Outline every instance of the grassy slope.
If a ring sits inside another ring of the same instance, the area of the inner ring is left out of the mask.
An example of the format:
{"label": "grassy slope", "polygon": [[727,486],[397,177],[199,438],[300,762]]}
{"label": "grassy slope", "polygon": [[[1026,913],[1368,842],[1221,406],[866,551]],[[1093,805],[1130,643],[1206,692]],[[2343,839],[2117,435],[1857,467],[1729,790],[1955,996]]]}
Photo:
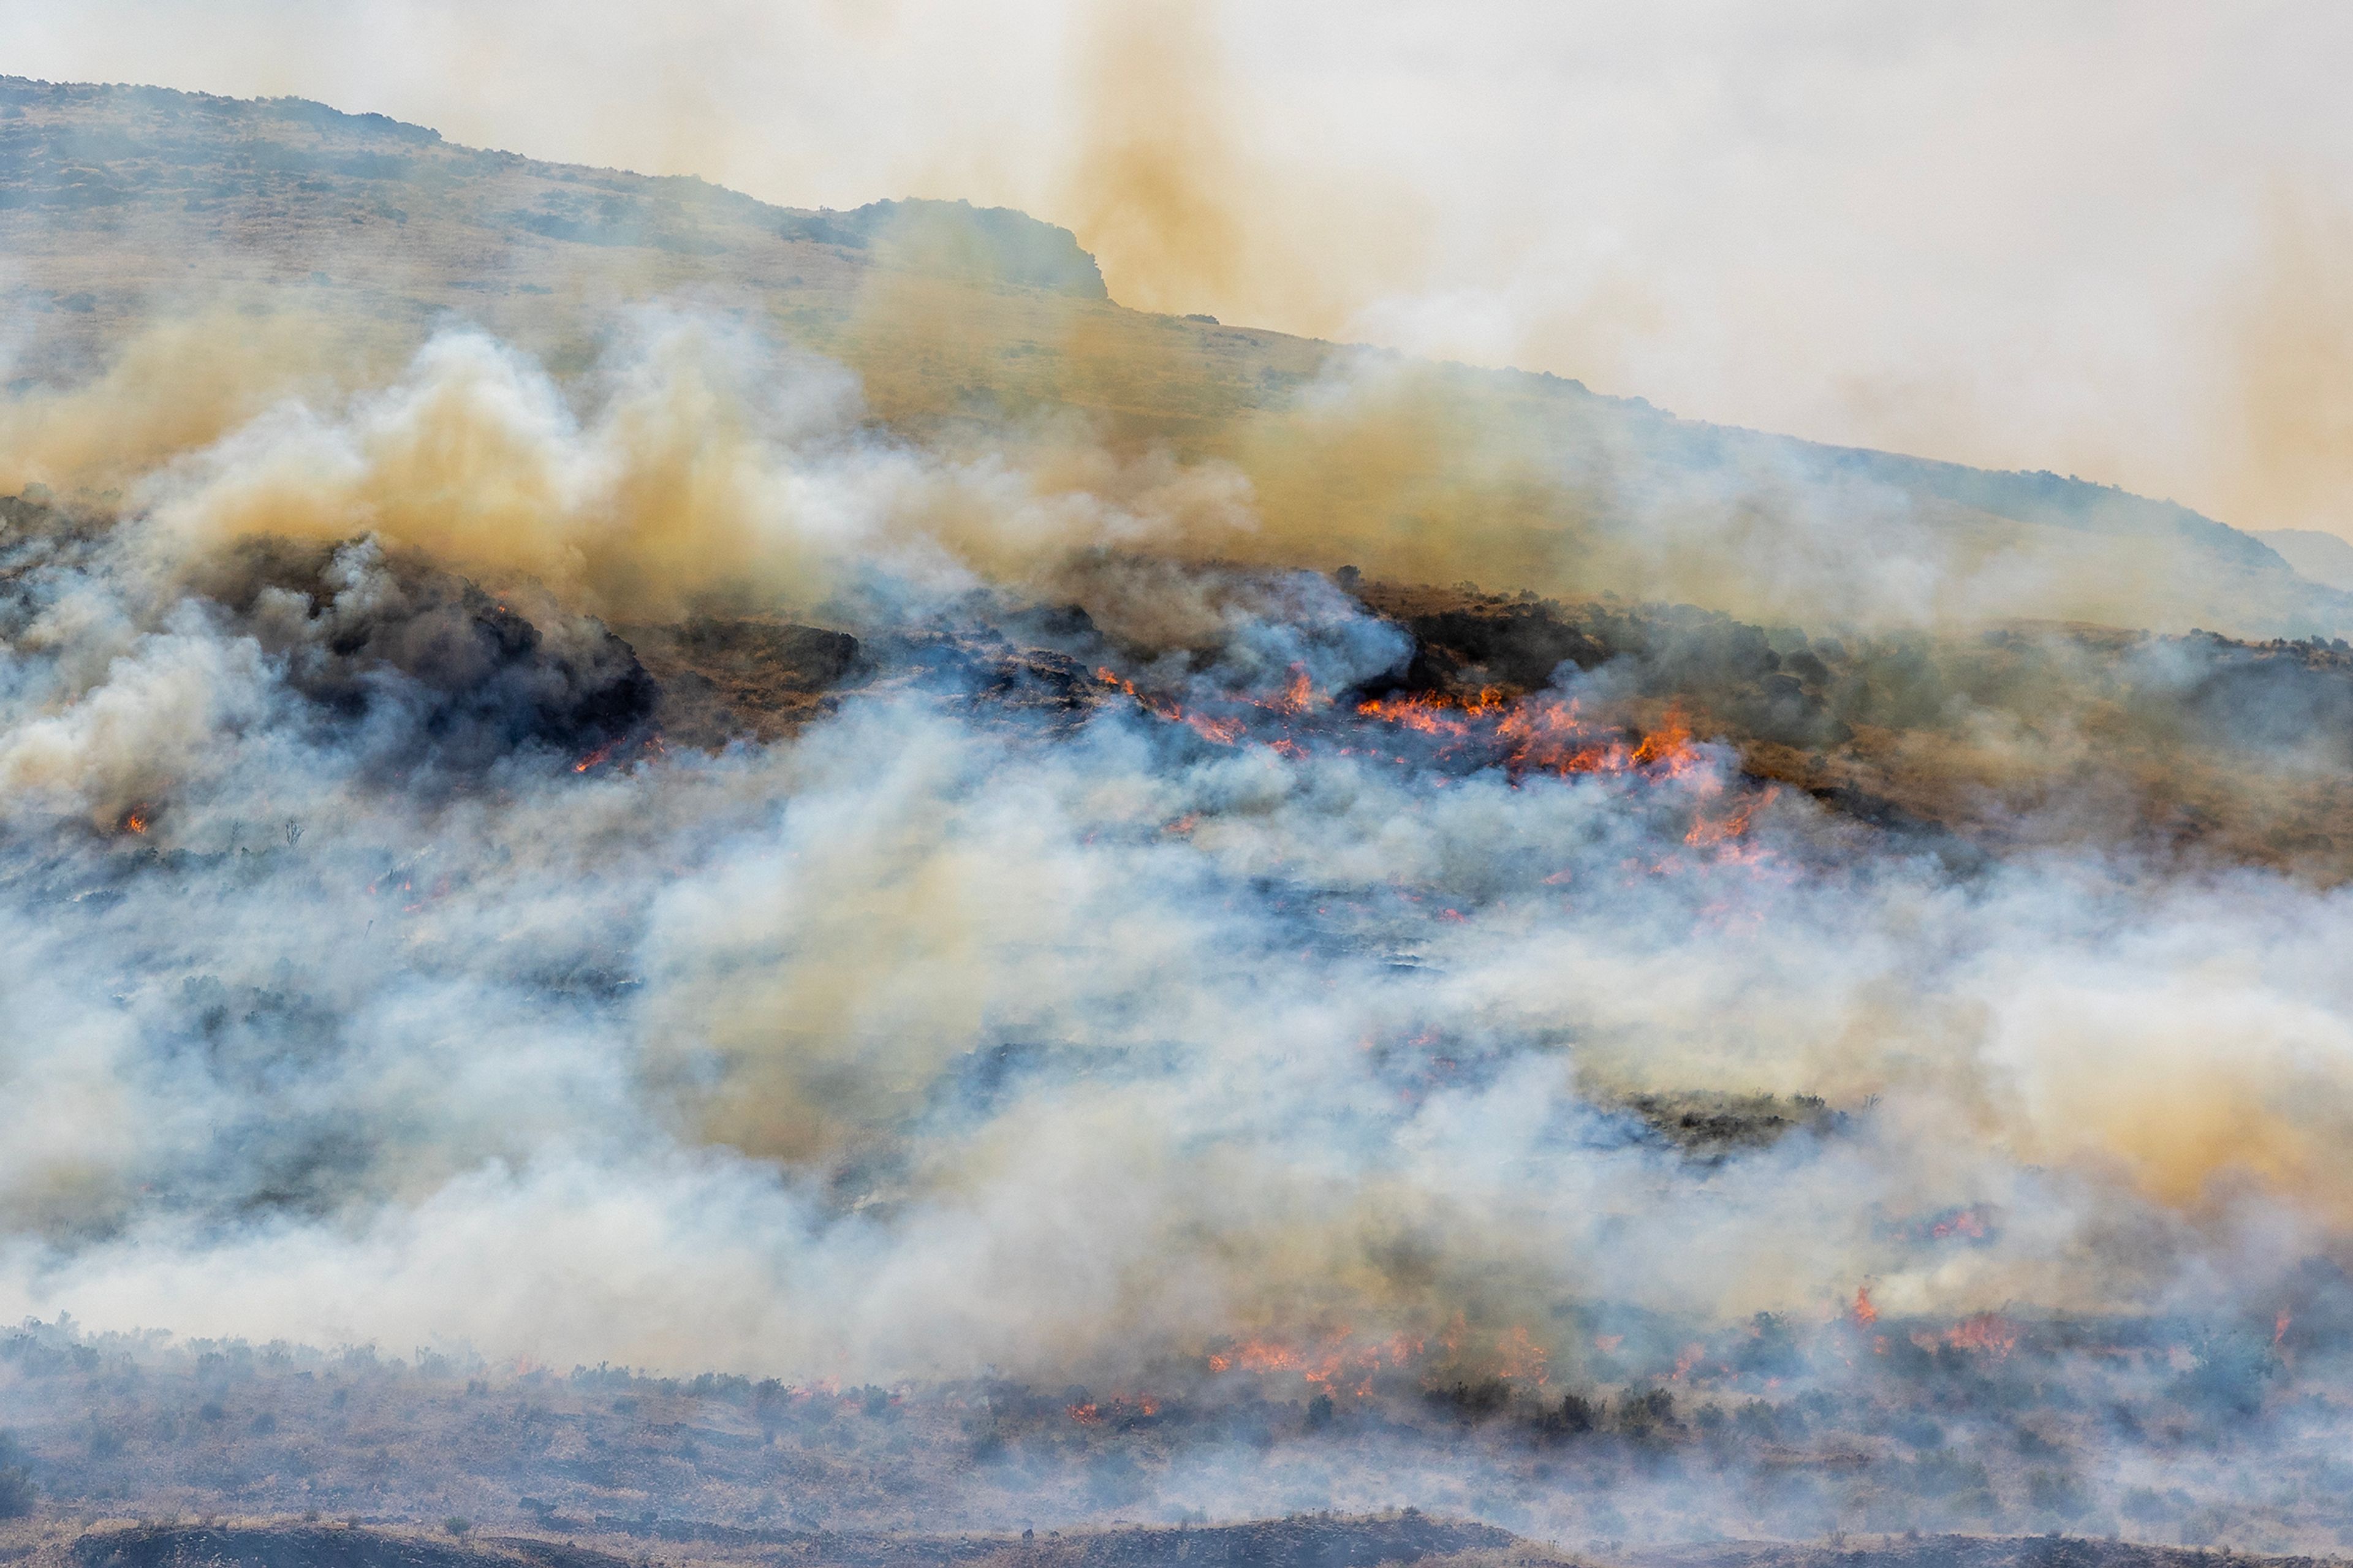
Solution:
{"label": "grassy slope", "polygon": [[1258,487],[1266,529],[1227,552],[1420,580],[1683,599],[1768,621],[1830,622],[2015,615],[2270,635],[2353,630],[2353,600],[2303,580],[2263,543],[2179,508],[2049,475],[2000,474],[1697,424],[1549,376],[1422,363],[1298,338],[1118,308],[1066,232],[1013,216],[930,203],[845,215],[795,213],[689,179],[647,177],[459,148],[419,128],[293,100],[251,103],[153,89],[52,86],[0,78],[0,290],[18,330],[18,392],[73,378],[159,322],[233,311],[254,340],[266,319],[301,314],[308,351],[332,339],[344,374],[378,373],[451,316],[489,325],[567,373],[586,367],[612,306],[653,298],[693,300],[853,366],[881,419],[930,439],[997,446],[1075,415],[1095,439],[1237,462]]}

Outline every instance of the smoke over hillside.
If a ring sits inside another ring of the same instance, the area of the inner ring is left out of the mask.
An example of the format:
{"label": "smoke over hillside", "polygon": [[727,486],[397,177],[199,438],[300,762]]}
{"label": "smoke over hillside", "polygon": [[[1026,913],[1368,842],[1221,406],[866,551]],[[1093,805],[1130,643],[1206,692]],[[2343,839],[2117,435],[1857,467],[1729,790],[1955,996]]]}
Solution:
{"label": "smoke over hillside", "polygon": [[[2284,793],[2328,787],[2353,741],[2353,660],[2191,640],[1905,644],[1646,609],[1487,598],[1218,561],[1254,529],[1250,486],[1225,467],[1029,443],[981,461],[872,431],[844,374],[672,313],[639,319],[575,405],[518,353],[469,333],[438,338],[389,386],[276,409],[154,470],[118,503],[13,501],[6,525],[8,1045],[0,1298],[14,1314],[251,1342],[431,1347],[504,1366],[615,1364],[818,1385],[1086,1387],[1039,1415],[1289,1398],[1366,1488],[1420,1495],[1399,1412],[1624,1442],[1819,1396],[1999,1441],[2013,1366],[2116,1415],[2044,1436],[2094,1512],[2216,1421],[2271,1442],[2334,1404],[2349,1316],[2344,945],[2353,916],[2330,866],[2109,819],[2120,770],[2034,773],[2063,723]],[[1976,772],[1924,817],[1797,776],[1894,736],[1884,783],[1955,747]],[[1214,1507],[1215,1428],[1157,1461],[1167,1507]],[[742,712],[785,687],[809,694],[762,743]],[[664,729],[700,701],[700,745]],[[1965,801],[2034,780],[1997,813]]]}
{"label": "smoke over hillside", "polygon": [[[1925,1527],[2077,1528],[2312,1550],[2353,1532],[2333,1451],[2353,1389],[2353,663],[2336,596],[2220,523],[2088,485],[1780,444],[1542,386],[1515,405],[1580,409],[1577,444],[1468,421],[1437,373],[1334,356],[1220,446],[964,386],[955,412],[879,408],[873,378],[684,289],[575,321],[572,350],[444,321],[407,353],[380,316],[206,360],[207,319],[177,321],[182,352],[28,379],[5,409],[22,493],[0,521],[0,1404],[71,1505],[500,1510],[642,1523],[681,1497],[729,1529],[936,1527],[1444,1505],[1564,1540]],[[891,300],[950,287],[1088,331],[1183,332],[1065,287],[776,234]],[[2153,605],[2149,631],[2022,617]]]}
{"label": "smoke over hillside", "polygon": [[[314,477],[336,485],[405,485],[388,448],[456,418],[518,447],[525,467],[486,490],[459,489],[454,512],[539,508],[502,549],[584,548],[573,535],[627,526],[580,515],[590,503],[696,517],[683,556],[744,538],[757,442],[849,417],[843,375],[798,377],[795,410],[743,384],[772,342],[851,372],[866,422],[980,469],[1012,465],[1062,489],[1103,492],[1103,461],[1134,468],[1179,453],[1189,471],[1249,480],[1259,526],[1240,538],[1206,534],[1190,547],[1275,567],[1356,565],[1377,577],[1695,603],[1766,624],[1951,625],[2022,616],[2253,637],[2343,636],[2353,607],[2252,538],[2183,507],[2045,472],[2003,474],[1695,423],[1554,376],[1474,371],[1115,305],[1070,232],[1016,214],[949,203],[874,203],[845,214],[772,206],[700,182],[559,164],[453,145],[429,129],[296,100],[251,102],[144,89],[57,85],[0,79],[0,225],[11,377],[0,411],[0,488],[121,489],[286,404],[332,409],[357,393],[399,388],[374,417],[343,420],[364,448]],[[1173,125],[1215,123],[1216,114],[1117,84],[1154,70],[1149,7],[1099,39],[1113,114],[1087,201],[1134,219],[1165,272],[1203,257],[1151,237],[1214,235],[1199,168],[1163,146]],[[728,421],[696,482],[597,497],[595,473],[548,468],[557,448],[642,473],[687,449],[659,419],[694,421],[697,395]],[[651,301],[727,324],[725,332],[661,333],[670,357],[628,351]],[[505,349],[417,355],[453,322],[475,326]],[[497,460],[488,446],[404,458],[459,468]],[[644,394],[653,369],[679,397],[658,411]],[[596,379],[635,365],[638,395]],[[277,428],[287,459],[326,461]],[[347,493],[345,507],[422,503]]]}

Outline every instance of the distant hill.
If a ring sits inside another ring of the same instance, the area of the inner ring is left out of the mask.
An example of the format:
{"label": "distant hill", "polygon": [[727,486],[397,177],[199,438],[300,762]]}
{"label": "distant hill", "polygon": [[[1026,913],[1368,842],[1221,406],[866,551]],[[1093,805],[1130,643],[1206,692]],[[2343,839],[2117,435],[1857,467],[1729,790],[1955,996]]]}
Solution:
{"label": "distant hill", "polygon": [[2353,544],[2334,534],[2306,530],[2280,530],[2256,532],[2253,535],[2285,560],[2300,574],[2332,588],[2353,593]]}
{"label": "distant hill", "polygon": [[577,1521],[556,1541],[548,1520],[531,1521],[542,1533],[429,1536],[418,1531],[283,1522],[219,1526],[152,1525],[86,1531],[71,1542],[71,1568],[625,1568],[646,1560],[646,1538],[660,1540],[667,1558],[727,1562],[726,1548],[764,1547],[811,1568],[1365,1568],[1440,1560],[1456,1568],[1568,1568],[1570,1556],[1483,1524],[1428,1517],[1409,1510],[1399,1515],[1360,1517],[1320,1515],[1191,1527],[1132,1526],[1049,1531],[1041,1541],[1006,1533],[912,1534],[698,1529],[689,1521],[664,1520],[659,1530],[614,1519],[582,1546]]}
{"label": "distant hill", "polygon": [[779,208],[700,180],[565,165],[450,144],[430,129],[296,99],[242,100],[151,88],[53,85],[0,77],[0,211],[11,215],[12,255],[34,267],[71,258],[96,265],[46,291],[20,288],[17,306],[104,317],[190,281],[163,269],[195,258],[207,283],[226,275],[359,289],[392,286],[428,298],[436,285],[465,296],[531,289],[545,260],[578,249],[702,258],[679,275],[711,272],[716,260],[787,288],[805,279],[765,275],[772,263],[814,264],[820,273],[875,265],[1093,300],[1107,298],[1099,268],[1070,232],[1009,210],[937,201],[879,202],[848,212]]}
{"label": "distant hill", "polygon": [[[1265,527],[1220,552],[1412,580],[1686,601],[1772,624],[1968,623],[2029,616],[2269,637],[2353,632],[2353,599],[2326,563],[2303,574],[2269,542],[2176,505],[2049,473],[2001,473],[1694,422],[1552,375],[1476,369],[1117,306],[1071,232],[1008,210],[933,201],[878,202],[846,213],[777,207],[693,178],[642,175],[455,146],[429,129],[293,99],[248,101],[148,88],[50,84],[0,77],[0,305],[11,328],[13,424],[0,423],[0,486],[75,477],[33,438],[40,402],[168,323],[224,312],[245,341],[274,316],[338,323],[335,351],[386,368],[440,323],[470,320],[518,343],[564,376],[593,364],[612,307],[640,299],[679,299],[742,321],[857,370],[876,418],[923,440],[1000,447],[1075,412],[1099,440],[1236,464],[1254,484]],[[173,412],[171,439],[199,439],[243,415],[237,398],[209,395]],[[140,370],[150,388],[222,357],[194,339]],[[323,362],[332,333],[299,337]]]}

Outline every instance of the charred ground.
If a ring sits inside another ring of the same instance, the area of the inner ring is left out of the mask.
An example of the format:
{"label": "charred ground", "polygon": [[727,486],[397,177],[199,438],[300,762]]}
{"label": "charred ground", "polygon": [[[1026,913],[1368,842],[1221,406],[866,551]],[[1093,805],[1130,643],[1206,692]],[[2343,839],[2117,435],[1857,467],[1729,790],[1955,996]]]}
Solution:
{"label": "charred ground", "polygon": [[[1735,750],[1742,774],[1760,787],[1801,791],[1838,819],[1909,838],[1948,857],[2088,842],[2187,864],[2264,866],[2331,885],[2353,873],[2353,650],[2341,638],[2246,642],[2203,632],[2168,636],[2090,626],[2015,623],[1961,637],[1763,626],[1685,605],[1558,600],[1368,582],[1343,569],[1336,587],[1399,630],[1407,654],[1387,676],[1313,699],[1377,731],[1434,719],[1450,725],[1457,761],[1472,766],[1505,760],[1477,733],[1508,705],[1566,693],[1584,719],[1634,738],[1677,727]],[[519,748],[591,765],[640,756],[651,743],[712,748],[789,735],[855,690],[913,684],[980,714],[1073,724],[1104,703],[1141,698],[1181,717],[1188,694],[1229,678],[1217,650],[1142,642],[1102,600],[1035,605],[979,596],[960,615],[912,625],[802,626],[780,617],[708,614],[609,629],[524,584],[494,594],[425,557],[365,540],[301,544],[263,539],[236,543],[198,561],[185,584],[278,660],[322,723],[372,747],[389,773],[474,773]],[[36,583],[106,548],[117,522],[110,510],[19,498],[0,500],[0,587],[16,632],[32,625]],[[1253,584],[1283,574],[1208,564],[1197,572]],[[1282,740],[1250,713],[1232,739]]]}
{"label": "charred ground", "polygon": [[[717,1375],[667,1380],[606,1367],[516,1373],[420,1352],[411,1360],[224,1342],[164,1347],[28,1322],[0,1342],[0,1402],[49,1519],[314,1513],[410,1527],[464,1518],[481,1530],[628,1543],[621,1552],[778,1549],[850,1535],[1076,1528],[1117,1520],[1184,1523],[1310,1510],[1374,1510],[1400,1499],[1548,1539],[1659,1543],[1749,1534],[1799,1540],[1845,1531],[2052,1531],[2272,1551],[2331,1551],[2353,1539],[2345,1463],[2314,1437],[2334,1419],[2333,1380],[2353,1343],[2353,1285],[2323,1270],[2307,1278],[2275,1321],[1986,1316],[1955,1322],[1879,1314],[1865,1295],[1835,1321],[1767,1316],[1730,1330],[1608,1305],[1561,1303],[1546,1334],[1579,1351],[1549,1363],[1516,1325],[1470,1323],[1411,1346],[1346,1337],[1226,1342],[1116,1388],[1037,1388],[1005,1380],[838,1388]],[[1964,1211],[1934,1221],[1959,1247],[1986,1244],[2005,1217]]]}
{"label": "charred ground", "polygon": [[971,1564],[989,1568],[1037,1563],[1044,1568],[1364,1568],[1440,1560],[1475,1568],[1490,1563],[1564,1561],[1555,1552],[1489,1527],[1406,1513],[1387,1516],[1298,1518],[1195,1528],[1117,1528],[1024,1534],[773,1533],[764,1540],[748,1532],[712,1531],[707,1539],[679,1531],[555,1539],[552,1534],[478,1534],[445,1527],[442,1540],[357,1524],[147,1524],[126,1529],[101,1527],[73,1536],[62,1554],[77,1568],[625,1568],[659,1557],[668,1563],[794,1563],[814,1568],[914,1568],[918,1565]]}
{"label": "charred ground", "polygon": [[[1682,721],[1696,738],[1733,747],[1748,779],[1804,793],[1837,817],[1959,856],[2084,840],[2191,864],[2263,866],[2332,884],[2353,873],[2353,650],[2341,638],[2250,643],[2200,631],[2177,637],[2090,626],[2015,623],[1962,637],[1756,626],[1690,606],[1540,598],[1371,583],[1345,571],[1335,581],[1408,635],[1411,655],[1387,677],[1327,697],[1345,710],[1406,697],[1461,708],[1570,689],[1592,719],[1638,736]],[[963,629],[870,638],[766,620],[700,619],[681,626],[624,628],[661,686],[664,732],[698,745],[784,734],[829,707],[826,696],[887,675],[950,682],[982,704],[1081,713],[1122,693],[1095,673],[1137,674],[1164,650],[1119,641],[1072,604],[1050,616],[981,606]]]}
{"label": "charred ground", "polygon": [[[1489,1528],[1423,1517],[1409,1510],[1402,1515],[1298,1517],[1245,1524],[1181,1529],[1119,1528],[1023,1536],[815,1535],[754,1548],[666,1542],[649,1551],[643,1538],[556,1539],[540,1534],[470,1534],[452,1539],[363,1526],[277,1523],[105,1525],[42,1543],[26,1554],[43,1568],[66,1563],[76,1568],[628,1568],[630,1564],[787,1563],[816,1568],[913,1568],[916,1565],[968,1564],[982,1568],[1370,1568],[1377,1564],[1432,1563],[1452,1568],[1547,1568],[1554,1564],[1622,1563],[1648,1568],[2198,1568],[2217,1559],[2202,1551],[2080,1538],[1966,1536],[1850,1538],[1829,1543],[1733,1542],[1667,1552],[1577,1556]],[[2261,1568],[2306,1568],[2334,1558],[2235,1556]]]}
{"label": "charred ground", "polygon": [[2248,643],[2199,631],[2174,637],[2092,626],[2018,623],[1960,637],[1759,626],[1688,606],[1562,603],[1476,592],[1365,584],[1365,602],[1411,630],[1417,649],[1398,688],[1464,701],[1486,689],[1514,699],[1570,675],[1586,677],[1594,700],[1651,715],[1679,705],[1698,734],[1734,745],[1749,777],[1799,788],[1834,812],[1883,828],[1926,830],[1993,849],[2056,842],[2055,835],[2221,865],[2252,862],[2337,882],[2353,869],[2353,791],[2343,780],[2353,753],[2353,652],[2341,638]]}

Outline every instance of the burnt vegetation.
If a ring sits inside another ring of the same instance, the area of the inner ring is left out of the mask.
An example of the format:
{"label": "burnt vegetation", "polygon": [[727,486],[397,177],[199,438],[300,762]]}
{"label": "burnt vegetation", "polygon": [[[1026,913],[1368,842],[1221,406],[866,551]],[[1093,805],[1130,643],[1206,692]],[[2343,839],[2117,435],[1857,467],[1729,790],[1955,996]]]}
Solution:
{"label": "burnt vegetation", "polygon": [[[2353,648],[2338,638],[2243,642],[2200,632],[2171,637],[2062,624],[2019,624],[1958,636],[1758,626],[1688,606],[1579,602],[1373,584],[1343,571],[1335,583],[1403,635],[1395,667],[1350,689],[1316,694],[1342,714],[1367,702],[1504,703],[1565,691],[1594,722],[1638,737],[1675,722],[1731,749],[1753,786],[1802,792],[1837,821],[1908,837],[1956,862],[2060,836],[2163,858],[2259,864],[2329,883],[2353,873]],[[936,679],[994,712],[1039,711],[1065,723],[1119,695],[1090,675],[1103,668],[1181,692],[1164,671],[1221,669],[1218,646],[1176,648],[1104,631],[1082,606],[1047,610],[976,609],[975,624],[951,632],[887,633],[867,648],[839,633],[758,621],[689,623],[688,629],[631,628],[691,744],[782,734],[830,708],[826,694],[896,673]],[[1462,765],[1493,765],[1504,755],[1472,752]]]}
{"label": "burnt vegetation", "polygon": [[1738,1095],[1699,1091],[1663,1092],[1641,1091],[1625,1095],[1621,1108],[1648,1138],[1694,1158],[1717,1159],[1768,1147],[1795,1132],[1829,1136],[1841,1130],[1849,1118],[1818,1096]]}
{"label": "burnt vegetation", "polygon": [[[308,1514],[449,1535],[459,1519],[483,1542],[512,1533],[622,1542],[620,1552],[793,1548],[861,1534],[991,1531],[1014,1519],[1060,1531],[1116,1519],[1198,1525],[1206,1487],[1223,1512],[1354,1507],[1366,1488],[1418,1494],[1423,1505],[1540,1536],[1674,1540],[1692,1527],[1805,1539],[1836,1531],[2053,1531],[2277,1551],[2328,1549],[2353,1541],[2352,1474],[2316,1434],[2334,1419],[2323,1393],[2353,1345],[2344,1277],[2315,1263],[2277,1321],[1895,1320],[1867,1309],[1831,1324],[1767,1315],[1730,1331],[1633,1310],[1561,1303],[1543,1352],[1523,1330],[1449,1330],[1448,1342],[1370,1352],[1359,1342],[1230,1345],[1100,1388],[1040,1388],[1004,1380],[830,1389],[726,1375],[659,1379],[608,1367],[501,1375],[462,1360],[204,1342],[175,1349],[29,1322],[0,1341],[0,1412],[16,1431],[14,1462],[50,1518]],[[2214,1458],[2222,1444],[2274,1479],[2253,1492]]]}
{"label": "burnt vegetation", "polygon": [[1996,849],[2053,832],[2156,855],[2262,864],[2334,883],[2353,873],[2353,647],[2338,637],[2248,643],[2199,631],[2176,637],[2056,623],[2017,623],[1962,636],[1767,627],[1691,607],[1585,602],[1357,583],[1364,602],[1412,633],[1416,651],[1390,689],[1467,700],[1485,690],[1509,698],[1568,682],[1597,710],[1652,718],[1672,704],[1700,736],[1732,746],[1749,778],[1800,789],[1838,817],[1949,846]]}
{"label": "burnt vegetation", "polygon": [[[594,618],[565,611],[539,594],[513,603],[413,552],[388,551],[372,538],[314,543],[265,538],[241,541],[198,559],[185,582],[164,590],[145,609],[141,632],[164,632],[175,609],[192,605],[257,645],[318,743],[354,749],[386,781],[416,786],[440,773],[462,784],[508,757],[535,755],[551,762],[638,742],[650,736],[659,689],[628,646]],[[52,609],[61,579],[125,542],[111,509],[61,505],[43,496],[0,499],[0,636],[22,639]]]}
{"label": "burnt vegetation", "polygon": [[659,689],[628,646],[596,621],[538,602],[531,614],[418,556],[388,552],[371,539],[321,545],[262,539],[241,542],[205,563],[194,585],[282,665],[284,683],[315,707],[323,721],[360,739],[377,764],[396,769],[424,762],[459,772],[477,771],[519,750],[536,748],[570,759],[649,734]]}
{"label": "burnt vegetation", "polygon": [[[1291,1568],[1364,1568],[1442,1558],[1458,1561],[1531,1550],[1504,1531],[1472,1523],[1428,1518],[1409,1510],[1398,1514],[1354,1518],[1325,1515],[1189,1529],[1116,1528],[1060,1532],[937,1534],[831,1532],[753,1546],[722,1542],[666,1542],[670,1559],[805,1563],[814,1568],[936,1568],[942,1564],[1039,1564],[1060,1568],[1219,1568],[1280,1563]],[[607,1540],[609,1550],[521,1534],[478,1536],[462,1544],[354,1524],[152,1525],[91,1531],[72,1541],[68,1555],[74,1568],[641,1568],[652,1559],[640,1543]]]}
{"label": "burnt vegetation", "polygon": [[[1477,1524],[1431,1518],[1410,1509],[1390,1514],[1297,1516],[1237,1525],[1187,1528],[1117,1527],[1061,1531],[957,1535],[828,1533],[795,1540],[781,1550],[670,1542],[659,1559],[626,1541],[598,1540],[594,1545],[522,1534],[477,1536],[462,1543],[355,1524],[262,1523],[102,1527],[74,1536],[57,1557],[73,1568],[648,1568],[649,1564],[790,1563],[818,1568],[1372,1568],[1382,1563],[1443,1563],[1451,1568],[1540,1568],[1597,1561]],[[2021,1538],[1915,1534],[1845,1538],[1813,1545],[1756,1542],[1603,1554],[1599,1560],[1657,1568],[1817,1568],[1868,1563],[1874,1568],[2197,1568],[2218,1560],[2205,1552],[2103,1540],[2050,1536]],[[2327,1559],[2306,1556],[2248,1558],[2236,1560],[2289,1568],[2311,1568]]]}
{"label": "burnt vegetation", "polygon": [[[959,616],[846,630],[765,616],[701,615],[610,629],[524,584],[498,594],[428,561],[364,539],[308,544],[262,538],[232,545],[199,562],[186,584],[269,654],[325,731],[363,748],[387,775],[471,774],[519,752],[596,764],[634,762],[662,744],[706,749],[786,738],[859,689],[927,690],[984,721],[1065,732],[1128,696],[1219,742],[1344,740],[1356,714],[1425,703],[1431,713],[1544,700],[1630,742],[1668,730],[1729,747],[1750,790],[1801,792],[1837,822],[1905,837],[1957,863],[2004,849],[2084,841],[2168,858],[2262,865],[2332,884],[2353,870],[2353,647],[2339,640],[2242,642],[2202,632],[2169,637],[2070,625],[2021,623],[1960,637],[1764,627],[1690,607],[1376,584],[1343,570],[1302,616],[1302,574],[1109,561],[1081,575],[1095,605],[975,600]],[[45,608],[44,584],[104,552],[118,525],[110,507],[37,497],[0,501],[0,624],[20,634]],[[1291,709],[1269,700],[1298,655],[1366,627],[1389,627],[1397,651],[1386,669]],[[1144,626],[1120,599],[1187,595],[1229,606],[1189,633]],[[1455,745],[1423,760],[1442,770],[1524,765],[1506,750]],[[1277,624],[1284,613],[1306,627],[1296,648],[1258,646],[1233,626]],[[1261,694],[1198,719],[1192,694],[1207,689]]]}

